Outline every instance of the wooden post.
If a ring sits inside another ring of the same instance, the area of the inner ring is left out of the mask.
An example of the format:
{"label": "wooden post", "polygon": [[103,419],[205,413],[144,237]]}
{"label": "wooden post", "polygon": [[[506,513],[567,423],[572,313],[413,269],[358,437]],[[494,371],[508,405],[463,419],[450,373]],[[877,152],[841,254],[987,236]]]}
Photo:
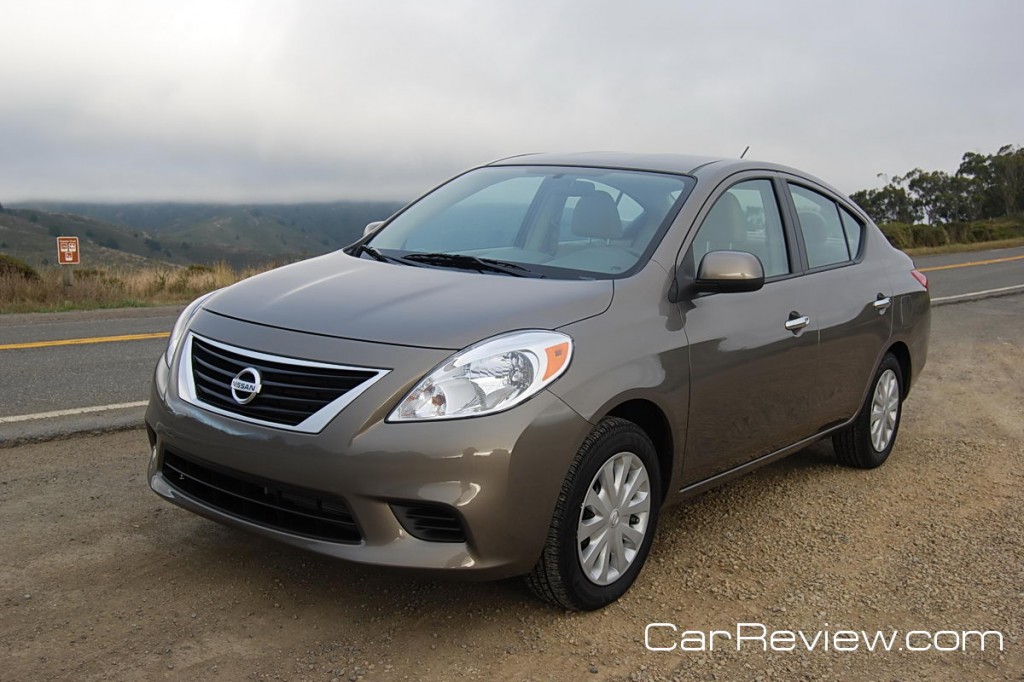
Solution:
{"label": "wooden post", "polygon": [[62,279],[64,288],[70,288],[74,286],[73,266],[61,266],[62,270]]}

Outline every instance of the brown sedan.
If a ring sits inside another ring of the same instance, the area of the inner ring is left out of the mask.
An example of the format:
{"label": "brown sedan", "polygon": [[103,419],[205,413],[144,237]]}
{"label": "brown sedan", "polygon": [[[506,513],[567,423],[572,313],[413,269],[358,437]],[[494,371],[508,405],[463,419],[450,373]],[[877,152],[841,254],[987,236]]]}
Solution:
{"label": "brown sedan", "polygon": [[465,172],[417,200],[346,249],[263,274],[194,301],[180,317],[156,372],[147,421],[152,449],[149,484],[160,496],[196,513],[288,543],[352,561],[484,578],[524,574],[537,595],[567,609],[596,609],[616,600],[633,584],[648,554],[660,512],[669,505],[829,436],[841,463],[866,469],[882,464],[894,448],[903,400],[925,364],[929,326],[927,281],[854,203],[821,180],[769,163],[669,155],[576,154],[517,156]]}

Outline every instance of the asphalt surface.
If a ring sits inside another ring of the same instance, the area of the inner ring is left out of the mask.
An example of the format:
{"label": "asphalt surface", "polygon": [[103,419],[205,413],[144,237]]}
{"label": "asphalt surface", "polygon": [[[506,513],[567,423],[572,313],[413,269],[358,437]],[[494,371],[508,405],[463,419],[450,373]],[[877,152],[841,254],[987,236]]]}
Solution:
{"label": "asphalt surface", "polygon": [[[963,253],[915,257],[914,261],[918,269],[923,269],[929,280],[931,294],[933,299],[973,292],[1020,285],[1024,285],[1024,247]],[[967,267],[948,267],[967,263],[982,263],[986,261],[1002,261]]]}
{"label": "asphalt surface", "polygon": [[[1,348],[6,345],[75,339],[88,339],[169,332],[181,307],[89,311],[51,314],[0,315],[0,445],[22,441],[43,439],[67,433],[132,426],[142,422],[143,406],[10,421],[10,417],[22,417],[52,412],[142,402],[148,399],[152,369],[167,344],[163,338],[10,349]],[[914,265],[927,273],[933,299],[1024,285],[1024,247],[1008,249],[917,257]]]}
{"label": "asphalt surface", "polygon": [[[8,417],[137,402],[147,400],[153,367],[166,347],[166,338],[0,350],[0,445],[17,441],[44,439],[66,433],[132,426],[141,423],[144,408],[137,406],[128,408],[4,423],[3,419]],[[0,315],[0,345],[142,334],[165,333],[172,327],[180,311],[180,307],[170,307],[69,312],[65,313]]]}

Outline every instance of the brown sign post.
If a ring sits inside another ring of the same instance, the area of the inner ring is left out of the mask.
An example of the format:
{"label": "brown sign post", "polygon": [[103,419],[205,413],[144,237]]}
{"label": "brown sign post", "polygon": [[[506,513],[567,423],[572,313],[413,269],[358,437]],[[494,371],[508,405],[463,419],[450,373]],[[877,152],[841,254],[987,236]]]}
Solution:
{"label": "brown sign post", "polygon": [[[60,236],[57,239],[57,252],[58,263],[63,266],[68,265],[76,265],[80,264],[80,251],[79,238],[75,236],[68,237]],[[73,286],[73,270],[66,268],[63,271],[63,282],[66,287]]]}

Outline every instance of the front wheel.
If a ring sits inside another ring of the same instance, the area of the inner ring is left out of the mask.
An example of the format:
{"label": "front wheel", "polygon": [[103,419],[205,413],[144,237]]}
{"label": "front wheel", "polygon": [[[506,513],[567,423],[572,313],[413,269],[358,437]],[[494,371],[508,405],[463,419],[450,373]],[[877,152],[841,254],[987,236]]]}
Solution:
{"label": "front wheel", "polygon": [[648,555],[656,526],[661,500],[660,478],[657,457],[653,444],[644,431],[630,421],[607,417],[595,427],[579,450],[563,483],[543,552],[533,571],[527,577],[528,586],[541,598],[560,607],[572,610],[594,610],[610,604],[624,594],[636,579]]}
{"label": "front wheel", "polygon": [[852,424],[833,436],[833,445],[838,461],[848,466],[867,469],[877,467],[885,462],[894,446],[899,427],[902,410],[903,378],[900,364],[894,355],[886,354],[876,372],[872,388],[859,414]]}

